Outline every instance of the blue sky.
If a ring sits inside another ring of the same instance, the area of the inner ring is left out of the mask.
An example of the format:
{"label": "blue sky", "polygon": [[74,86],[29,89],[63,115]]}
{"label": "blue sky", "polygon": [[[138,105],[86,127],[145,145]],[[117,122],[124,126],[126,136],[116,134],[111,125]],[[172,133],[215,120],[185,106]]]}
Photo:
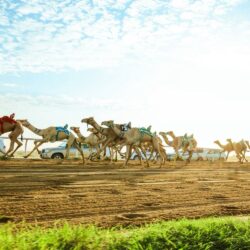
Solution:
{"label": "blue sky", "polygon": [[245,0],[97,0],[52,0],[14,1],[1,0],[0,5],[0,109],[2,115],[15,112],[18,118],[27,118],[38,127],[46,127],[52,125],[79,125],[85,134],[85,128],[79,121],[85,116],[94,116],[99,122],[106,119],[113,119],[118,122],[132,121],[135,126],[147,126],[151,124],[155,130],[174,130],[178,135],[187,132],[195,134],[201,146],[212,146],[214,138],[224,140],[228,137],[238,140],[249,137],[249,125],[248,108],[250,104],[249,96],[250,34],[250,2]]}

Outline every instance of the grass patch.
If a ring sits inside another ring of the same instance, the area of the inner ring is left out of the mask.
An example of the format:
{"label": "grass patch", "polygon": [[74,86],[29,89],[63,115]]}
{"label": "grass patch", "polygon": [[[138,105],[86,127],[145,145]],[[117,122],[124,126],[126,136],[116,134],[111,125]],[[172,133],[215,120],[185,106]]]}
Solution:
{"label": "grass patch", "polygon": [[1,161],[5,161],[9,160],[9,158],[3,155],[1,155],[0,158]]}
{"label": "grass patch", "polygon": [[210,219],[190,220],[173,221],[150,224],[142,227],[134,228],[121,228],[103,229],[92,226],[87,227],[81,226],[70,225],[66,223],[62,226],[56,225],[52,228],[45,228],[23,224],[21,226],[10,223],[0,227],[0,249],[23,249],[27,250],[32,249],[92,249],[121,249],[119,250],[134,249],[138,250],[147,249],[161,250],[164,249],[217,249],[250,249],[250,220],[242,220],[238,218],[214,218]]}

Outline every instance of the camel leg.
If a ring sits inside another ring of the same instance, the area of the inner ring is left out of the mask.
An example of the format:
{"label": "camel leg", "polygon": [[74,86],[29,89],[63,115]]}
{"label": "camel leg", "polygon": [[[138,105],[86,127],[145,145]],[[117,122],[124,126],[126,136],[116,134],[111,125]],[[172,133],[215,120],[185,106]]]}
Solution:
{"label": "camel leg", "polygon": [[155,161],[155,156],[154,159],[153,159],[152,159],[153,155],[154,151],[154,147],[151,147],[151,150],[150,155],[148,160],[152,160],[151,159],[153,160],[151,161]]}
{"label": "camel leg", "polygon": [[147,158],[146,151],[142,146],[141,149],[141,150],[145,157],[147,167],[149,167],[149,163]]}
{"label": "camel leg", "polygon": [[113,159],[114,151],[113,147],[109,147],[110,155],[110,163],[113,163]]}
{"label": "camel leg", "polygon": [[124,154],[121,152],[122,148],[121,148],[117,150],[119,151],[118,152],[122,159],[123,157],[124,159]]}
{"label": "camel leg", "polygon": [[17,147],[15,149],[9,156],[10,157],[14,157],[14,154],[18,149],[19,148],[23,145],[16,137],[15,142],[17,143]]}
{"label": "camel leg", "polygon": [[108,145],[111,141],[110,139],[106,139],[105,143],[104,143],[100,149],[98,149],[98,150],[94,156],[98,158],[103,150],[104,150],[104,154],[106,155],[106,150],[105,150]]}
{"label": "camel leg", "polygon": [[153,140],[153,145],[157,153],[159,153],[161,160],[160,165],[160,169],[162,165],[163,164],[165,163],[165,159],[164,156],[161,151],[160,148],[158,141]]}
{"label": "camel leg", "polygon": [[8,157],[8,155],[12,150],[13,152],[15,140],[11,139],[10,138],[11,142],[9,148],[6,153],[5,153],[3,157],[6,158],[4,157]]}
{"label": "camel leg", "polygon": [[117,163],[118,159],[118,149],[116,149],[115,154],[115,160]]}
{"label": "camel leg", "polygon": [[83,166],[85,164],[85,160],[83,152],[81,148],[76,141],[75,139],[73,143],[73,144],[76,149],[78,150],[81,155],[83,163]]}
{"label": "camel leg", "polygon": [[240,154],[236,153],[236,157],[238,158],[240,164],[241,162],[242,164],[242,156],[241,158]]}
{"label": "camel leg", "polygon": [[176,148],[174,148],[175,154],[174,161],[176,164],[176,160],[179,158],[180,158],[178,150],[179,148],[174,147]]}
{"label": "camel leg", "polygon": [[242,155],[244,160],[247,162],[249,161],[247,160],[245,155],[246,153],[246,151],[243,151]]}
{"label": "camel leg", "polygon": [[40,141],[37,145],[36,143],[36,145],[33,149],[28,155],[24,156],[24,158],[28,158],[36,149],[44,143],[48,141],[45,140]]}
{"label": "camel leg", "polygon": [[142,165],[143,166],[141,154],[138,148],[136,147],[134,147],[134,149],[136,152],[139,158],[141,166]]}
{"label": "camel leg", "polygon": [[[34,143],[35,147],[36,147],[37,143],[41,142],[39,140],[35,140]],[[39,155],[41,154],[40,150],[37,148],[36,149]]]}
{"label": "camel leg", "polygon": [[[69,135],[68,140],[66,146],[66,151],[65,158],[68,159],[69,157],[69,151],[72,146],[73,145],[75,141],[75,137],[74,137],[71,135]],[[76,142],[75,144],[77,144]]]}
{"label": "camel leg", "polygon": [[190,149],[188,152],[189,154],[189,158],[188,156],[187,162],[190,163],[193,153],[192,149],[191,151]]}
{"label": "camel leg", "polygon": [[131,156],[132,146],[133,145],[127,145],[126,155],[126,159],[124,165],[125,166],[127,166],[129,160]]}
{"label": "camel leg", "polygon": [[92,161],[92,157],[91,156],[93,153],[93,149],[90,145],[89,150],[89,154],[88,159]]}

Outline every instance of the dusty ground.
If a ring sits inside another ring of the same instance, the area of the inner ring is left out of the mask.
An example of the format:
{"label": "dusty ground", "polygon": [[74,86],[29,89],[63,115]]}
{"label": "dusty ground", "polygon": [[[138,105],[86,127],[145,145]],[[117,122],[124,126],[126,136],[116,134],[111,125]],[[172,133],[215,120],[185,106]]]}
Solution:
{"label": "dusty ground", "polygon": [[0,215],[9,217],[16,222],[24,220],[31,222],[37,222],[48,225],[59,219],[64,219],[74,223],[92,223],[104,226],[138,224],[160,220],[165,220],[184,217],[193,218],[220,215],[235,215],[250,214],[250,164],[226,163],[193,162],[187,166],[182,162],[175,163],[167,163],[161,170],[156,166],[142,169],[138,164],[133,163],[127,168],[123,168],[121,163],[110,164],[106,162],[89,163],[84,167],[77,161],[68,161],[62,162],[50,160],[17,160],[0,161]]}

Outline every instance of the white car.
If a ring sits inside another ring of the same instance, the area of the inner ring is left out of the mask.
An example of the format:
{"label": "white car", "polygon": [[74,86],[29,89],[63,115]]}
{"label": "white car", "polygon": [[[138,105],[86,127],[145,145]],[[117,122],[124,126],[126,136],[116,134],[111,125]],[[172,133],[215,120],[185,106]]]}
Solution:
{"label": "white car", "polygon": [[[193,153],[191,160],[206,160],[210,161],[221,160],[225,160],[226,158],[226,154],[220,150],[219,149],[203,148],[198,148],[196,152]],[[186,152],[183,156],[181,151],[180,150],[179,154],[181,159],[183,160],[187,160],[189,156],[188,152]],[[174,153],[167,153],[167,156],[169,160],[174,160],[176,156],[176,154]],[[134,160],[138,160],[139,158],[136,152],[134,151],[131,156],[131,159]],[[149,158],[151,154],[152,153],[148,151],[146,152],[147,158]],[[143,154],[142,155],[143,160],[145,160],[145,158]],[[155,156],[155,153],[154,154]]]}
{"label": "white car", "polygon": [[[40,157],[44,159],[64,159],[66,156],[66,142],[62,142],[58,147],[44,148],[41,152]],[[71,147],[69,153],[69,157],[78,158],[80,157],[80,153],[79,152],[75,147]],[[81,146],[85,157],[89,157],[90,153],[90,149],[88,145],[86,144],[82,144]],[[109,152],[106,152],[106,156],[108,157],[110,156]],[[92,151],[95,152],[95,150]]]}
{"label": "white car", "polygon": [[6,147],[5,147],[3,139],[0,138],[0,155],[3,155],[5,153]]}
{"label": "white car", "polygon": [[[191,160],[204,160],[211,161],[222,160],[226,160],[226,154],[220,150],[219,149],[203,148],[198,148],[197,151],[192,154],[192,156]],[[179,154],[182,160],[187,160],[189,156],[188,152],[186,152],[183,156],[181,151]],[[169,159],[172,160],[174,159],[176,155],[174,153],[172,154],[168,154]]]}

